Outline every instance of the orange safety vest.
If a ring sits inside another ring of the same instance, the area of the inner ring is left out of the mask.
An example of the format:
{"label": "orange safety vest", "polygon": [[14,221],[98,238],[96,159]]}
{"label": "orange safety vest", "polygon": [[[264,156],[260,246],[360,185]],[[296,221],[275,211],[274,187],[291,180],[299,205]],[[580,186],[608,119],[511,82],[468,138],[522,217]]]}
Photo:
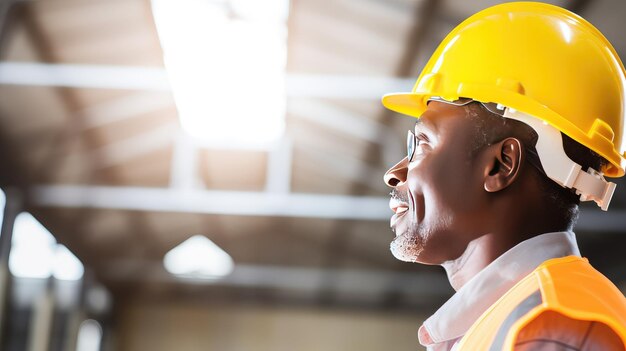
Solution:
{"label": "orange safety vest", "polygon": [[513,350],[519,332],[543,312],[554,311],[572,319],[604,323],[614,331],[626,346],[626,300],[621,292],[605,277],[591,266],[586,259],[575,256],[547,260],[519,282],[497,301],[476,321],[461,340],[457,350],[469,351],[484,350]]}

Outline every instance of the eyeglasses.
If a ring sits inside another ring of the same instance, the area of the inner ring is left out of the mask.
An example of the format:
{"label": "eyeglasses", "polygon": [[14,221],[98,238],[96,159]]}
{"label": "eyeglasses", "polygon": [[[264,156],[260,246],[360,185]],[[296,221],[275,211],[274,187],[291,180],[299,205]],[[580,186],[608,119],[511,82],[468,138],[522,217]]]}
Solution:
{"label": "eyeglasses", "polygon": [[415,153],[416,147],[418,146],[419,142],[416,136],[413,131],[409,130],[408,129],[407,138],[407,162],[409,163],[413,161],[413,157]]}

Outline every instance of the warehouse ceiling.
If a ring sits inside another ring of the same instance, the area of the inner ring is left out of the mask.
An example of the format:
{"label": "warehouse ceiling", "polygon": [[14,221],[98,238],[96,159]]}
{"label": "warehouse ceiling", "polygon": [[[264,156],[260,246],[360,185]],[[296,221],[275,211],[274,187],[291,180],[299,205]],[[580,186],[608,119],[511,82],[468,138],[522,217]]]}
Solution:
{"label": "warehouse ceiling", "polygon": [[[387,250],[392,234],[388,226],[387,190],[382,181],[383,172],[404,155],[404,138],[413,121],[383,110],[378,100],[386,91],[409,90],[421,67],[446,33],[472,13],[501,1],[423,0],[292,0],[288,20],[285,136],[274,145],[259,150],[233,145],[209,146],[195,143],[181,130],[176,107],[164,68],[163,55],[148,0],[36,0],[2,2],[6,13],[2,20],[0,79],[0,179],[4,188],[16,187],[28,190],[24,206],[85,263],[89,275],[106,285],[118,298],[180,298],[248,300],[369,306],[378,308],[435,306],[453,292],[440,268],[399,262]],[[586,206],[577,230],[583,254],[616,282],[626,284],[626,261],[621,252],[626,242],[626,183],[620,179],[610,212]],[[177,279],[166,272],[161,262],[165,253],[189,237],[199,234],[208,237],[232,256],[236,270],[226,279],[209,281]],[[624,58],[626,54],[623,19],[626,15],[626,3],[619,0],[550,2],[577,12],[599,28]]]}

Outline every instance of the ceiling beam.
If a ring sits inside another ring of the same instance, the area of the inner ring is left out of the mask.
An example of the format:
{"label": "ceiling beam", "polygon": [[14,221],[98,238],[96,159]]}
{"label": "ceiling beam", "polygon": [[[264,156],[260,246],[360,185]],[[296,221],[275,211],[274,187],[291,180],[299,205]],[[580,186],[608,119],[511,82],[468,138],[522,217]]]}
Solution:
{"label": "ceiling beam", "polygon": [[164,68],[152,67],[93,65],[32,63],[20,62],[1,62],[0,67],[0,84],[43,86],[78,88],[119,89],[160,91],[169,91],[170,87]]}
{"label": "ceiling beam", "polygon": [[[384,221],[389,220],[391,213],[388,207],[389,197],[306,194],[302,193],[276,194],[260,192],[202,190],[184,192],[163,188],[84,186],[57,185],[59,186],[37,186],[33,188],[33,200],[35,205],[47,207],[116,209],[145,211],[199,213],[227,215],[294,217],[354,220],[371,220]],[[576,230],[594,232],[620,232],[626,227],[626,210],[617,209],[606,212],[594,211],[582,211]]]}
{"label": "ceiling beam", "polygon": [[[58,64],[14,62],[1,62],[0,67],[0,84],[11,85],[45,86],[56,87],[114,89],[156,91],[171,91],[165,68],[153,67],[100,65]],[[353,99],[373,99],[377,100],[386,93],[396,91],[410,91],[415,79],[409,79],[375,76],[360,76],[297,74],[287,74],[286,82],[287,88],[287,97],[307,97]]]}
{"label": "ceiling beam", "polygon": [[388,220],[391,214],[388,205],[389,199],[380,197],[366,197],[293,193],[287,194],[258,192],[205,190],[181,191],[163,188],[86,186],[57,185],[59,186],[38,186],[34,188],[34,204],[41,206],[75,208],[102,208],[146,211],[199,213],[230,215],[261,216],[298,217],[368,220]]}

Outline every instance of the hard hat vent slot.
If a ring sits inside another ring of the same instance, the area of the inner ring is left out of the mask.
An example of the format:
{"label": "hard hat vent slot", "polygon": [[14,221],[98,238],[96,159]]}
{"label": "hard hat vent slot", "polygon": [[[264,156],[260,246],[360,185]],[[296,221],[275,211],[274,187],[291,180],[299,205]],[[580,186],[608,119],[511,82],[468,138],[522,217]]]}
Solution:
{"label": "hard hat vent slot", "polygon": [[612,128],[607,123],[602,120],[597,118],[594,122],[590,131],[591,133],[590,137],[593,138],[597,135],[598,135],[612,142],[613,142],[614,138],[614,133]]}
{"label": "hard hat vent slot", "polygon": [[504,90],[505,90],[517,93],[523,95],[525,94],[525,90],[523,86],[519,81],[515,80],[502,78],[498,78],[496,82],[496,86]]}

